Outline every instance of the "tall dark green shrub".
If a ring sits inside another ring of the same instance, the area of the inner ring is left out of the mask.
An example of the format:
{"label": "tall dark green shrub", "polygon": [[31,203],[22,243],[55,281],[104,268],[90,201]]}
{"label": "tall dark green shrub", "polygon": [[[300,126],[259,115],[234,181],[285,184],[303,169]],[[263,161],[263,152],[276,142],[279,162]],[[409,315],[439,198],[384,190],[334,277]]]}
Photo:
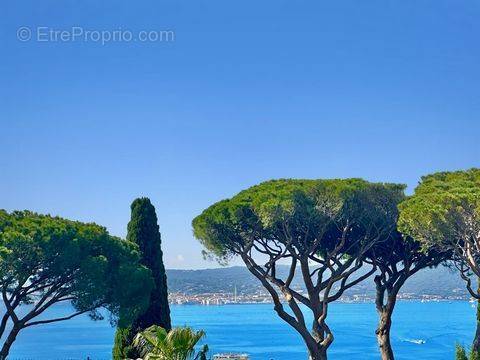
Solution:
{"label": "tall dark green shrub", "polygon": [[167,280],[163,260],[163,254],[161,248],[161,238],[155,209],[148,198],[139,198],[134,200],[131,206],[131,219],[128,226],[127,240],[138,244],[141,256],[140,263],[152,271],[155,285],[150,296],[150,304],[146,312],[137,318],[129,328],[118,329],[115,338],[115,343],[113,351],[113,359],[135,358],[137,355],[131,345],[132,340],[137,333],[153,325],[157,325],[169,331],[171,327],[170,311],[168,303]]}

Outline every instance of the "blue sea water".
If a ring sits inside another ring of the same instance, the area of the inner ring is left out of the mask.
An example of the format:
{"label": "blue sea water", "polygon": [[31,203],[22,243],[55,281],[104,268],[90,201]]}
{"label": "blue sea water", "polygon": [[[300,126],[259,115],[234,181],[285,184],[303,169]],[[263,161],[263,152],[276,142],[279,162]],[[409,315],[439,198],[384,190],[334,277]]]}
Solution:
{"label": "blue sea water", "polygon": [[[203,306],[190,305],[172,306],[172,317],[175,325],[188,325],[197,329],[204,329],[207,334],[205,341],[213,352],[243,352],[251,354],[251,360],[306,360],[306,351],[299,335],[277,317],[271,304],[243,305]],[[393,320],[392,340],[397,360],[441,360],[454,358],[454,346],[456,342],[468,345],[474,333],[475,321],[475,310],[468,302],[398,302]],[[91,360],[110,359],[114,331],[107,321],[94,322],[85,316],[72,320],[29,328],[22,331],[12,349],[10,359],[85,359],[89,356]],[[370,303],[338,303],[331,305],[328,320],[336,338],[329,352],[331,360],[379,359],[374,332],[377,319],[374,305]],[[57,306],[48,316],[62,315],[68,310],[65,306]]]}

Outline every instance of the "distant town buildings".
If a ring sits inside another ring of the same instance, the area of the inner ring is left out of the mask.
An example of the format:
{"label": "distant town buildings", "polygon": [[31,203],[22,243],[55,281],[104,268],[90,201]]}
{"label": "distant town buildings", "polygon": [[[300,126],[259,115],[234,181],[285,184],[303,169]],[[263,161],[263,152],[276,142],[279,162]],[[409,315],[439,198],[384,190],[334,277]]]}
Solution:
{"label": "distant town buildings", "polygon": [[[169,301],[171,304],[184,305],[217,305],[240,304],[249,304],[272,303],[270,295],[264,292],[259,291],[252,294],[238,294],[235,290],[230,293],[212,293],[190,294],[185,294],[176,292],[169,294]],[[469,297],[454,291],[451,295],[420,294],[408,293],[401,293],[397,296],[399,300],[421,300],[422,302],[439,301],[469,300]],[[376,301],[373,295],[367,294],[354,294],[352,295],[344,295],[338,300],[346,303],[367,303]]]}
{"label": "distant town buildings", "polygon": [[171,304],[186,305],[198,304],[199,305],[217,305],[234,304],[257,303],[270,303],[271,299],[269,295],[261,293],[245,295],[245,294],[237,295],[239,294],[211,293],[195,294],[169,293],[169,301]]}
{"label": "distant town buildings", "polygon": [[213,360],[249,360],[249,356],[246,354],[237,354],[230,353],[226,354],[217,354],[213,356]]}

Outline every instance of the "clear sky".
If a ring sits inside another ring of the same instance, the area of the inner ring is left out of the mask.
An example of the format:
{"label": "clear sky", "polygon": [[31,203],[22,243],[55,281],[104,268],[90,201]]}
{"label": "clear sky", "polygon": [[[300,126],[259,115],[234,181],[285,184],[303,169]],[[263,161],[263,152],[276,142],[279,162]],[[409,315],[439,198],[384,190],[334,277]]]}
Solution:
{"label": "clear sky", "polygon": [[[105,225],[115,235],[125,236],[131,201],[138,196],[149,196],[156,207],[162,232],[165,261],[169,268],[204,268],[216,265],[201,258],[201,248],[192,235],[190,220],[210,204],[266,179],[287,177],[306,178],[355,177],[408,184],[410,191],[423,173],[480,166],[480,4],[477,0],[261,1],[189,0],[151,1],[41,0],[1,2],[0,8],[0,209],[27,209]],[[173,30],[175,42],[110,42],[103,45],[94,41],[35,41],[37,27],[69,31],[73,27],[96,31],[146,31]],[[16,33],[22,25],[34,31],[31,41],[18,41]]]}

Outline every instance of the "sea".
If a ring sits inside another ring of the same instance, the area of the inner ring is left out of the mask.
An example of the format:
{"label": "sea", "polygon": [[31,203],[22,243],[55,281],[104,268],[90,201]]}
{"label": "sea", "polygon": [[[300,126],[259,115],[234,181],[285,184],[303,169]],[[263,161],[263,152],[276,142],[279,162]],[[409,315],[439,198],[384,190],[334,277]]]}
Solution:
{"label": "sea", "polygon": [[[206,333],[205,341],[211,350],[211,354],[225,352],[248,353],[252,360],[305,360],[307,357],[305,348],[299,335],[279,318],[274,311],[272,304],[233,304],[214,306],[188,305],[173,305],[171,309],[173,324],[179,326],[187,325],[195,329],[203,329]],[[475,307],[466,301],[438,302],[399,301],[393,317],[392,342],[397,360],[441,360],[454,359],[455,343],[470,345],[475,329]],[[86,315],[71,320],[24,329],[20,334],[13,346],[9,359],[43,359],[59,360],[72,359],[94,360],[111,359],[111,350],[115,331],[107,320],[93,322]],[[335,303],[330,306],[328,322],[336,338],[329,350],[329,358],[335,360],[358,360],[379,359],[374,331],[377,319],[374,303]],[[47,316],[59,316],[68,313],[67,305],[56,305]]]}

